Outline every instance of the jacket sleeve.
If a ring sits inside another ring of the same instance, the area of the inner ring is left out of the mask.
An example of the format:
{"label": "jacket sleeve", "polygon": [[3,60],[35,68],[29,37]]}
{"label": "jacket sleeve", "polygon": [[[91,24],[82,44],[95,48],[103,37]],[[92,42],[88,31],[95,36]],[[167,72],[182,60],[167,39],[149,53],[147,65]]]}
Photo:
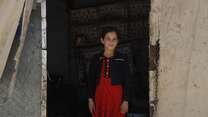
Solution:
{"label": "jacket sleeve", "polygon": [[131,78],[130,66],[129,65],[128,59],[129,58],[125,57],[124,66],[124,71],[125,69],[124,73],[125,73],[123,85],[123,101],[129,101],[129,81]]}
{"label": "jacket sleeve", "polygon": [[88,98],[90,98],[94,99],[94,84],[95,80],[94,82],[94,76],[93,71],[94,67],[93,60],[94,59],[93,57],[90,61],[89,67],[87,80],[88,88]]}

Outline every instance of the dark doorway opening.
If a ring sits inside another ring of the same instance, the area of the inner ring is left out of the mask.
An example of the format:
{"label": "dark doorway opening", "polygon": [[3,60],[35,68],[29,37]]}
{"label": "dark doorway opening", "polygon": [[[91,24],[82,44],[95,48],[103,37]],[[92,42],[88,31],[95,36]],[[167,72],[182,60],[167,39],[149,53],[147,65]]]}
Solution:
{"label": "dark doorway opening", "polygon": [[88,110],[86,89],[87,85],[86,78],[89,65],[89,61],[94,54],[98,52],[102,47],[99,42],[100,28],[107,26],[113,26],[118,28],[121,34],[121,39],[118,49],[123,53],[127,53],[130,63],[132,77],[130,80],[130,93],[131,95],[129,103],[129,110],[128,117],[141,117],[138,115],[146,115],[143,117],[149,117],[149,75],[148,76],[149,71],[148,58],[149,52],[148,48],[149,44],[149,22],[150,0],[69,0],[71,1],[63,0],[47,0],[47,32],[48,64],[47,62],[48,70],[47,113],[48,117],[90,117],[90,114]]}

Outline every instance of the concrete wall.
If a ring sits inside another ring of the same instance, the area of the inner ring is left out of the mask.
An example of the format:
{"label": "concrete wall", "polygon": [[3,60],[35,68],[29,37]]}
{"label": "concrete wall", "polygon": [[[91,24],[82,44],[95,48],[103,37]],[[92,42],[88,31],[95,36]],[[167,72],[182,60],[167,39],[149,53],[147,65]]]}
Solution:
{"label": "concrete wall", "polygon": [[14,70],[14,56],[16,53],[19,42],[19,39],[14,39],[10,54],[8,58],[7,64],[5,68],[5,70],[0,81],[0,116],[3,117],[40,117],[41,115],[41,102],[41,90],[42,63],[41,58],[41,18],[40,5],[37,9],[32,12],[30,19],[29,29],[27,35],[20,60],[18,71],[16,79],[15,86],[11,95],[7,95],[11,89],[10,85],[12,80],[15,80],[11,77]]}
{"label": "concrete wall", "polygon": [[208,74],[208,0],[152,0],[152,6],[150,18],[151,31],[150,35],[151,37],[150,42],[154,43],[159,39],[160,47],[160,56],[158,72],[159,72],[158,83],[158,96],[159,100],[155,117],[207,117],[208,113],[207,109],[208,107],[208,84],[207,86],[208,80],[207,76]]}
{"label": "concrete wall", "polygon": [[19,21],[22,11],[25,0],[0,0],[0,80],[3,73],[10,50],[12,44],[16,31]]}

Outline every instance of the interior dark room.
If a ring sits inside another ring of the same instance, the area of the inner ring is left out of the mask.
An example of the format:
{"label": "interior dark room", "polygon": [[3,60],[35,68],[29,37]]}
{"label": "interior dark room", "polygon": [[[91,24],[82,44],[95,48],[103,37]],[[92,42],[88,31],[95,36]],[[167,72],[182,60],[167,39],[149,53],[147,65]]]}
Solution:
{"label": "interior dark room", "polygon": [[48,71],[47,104],[47,117],[91,117],[88,107],[87,86],[87,80],[86,78],[88,74],[89,64],[91,57],[102,49],[102,45],[100,43],[100,34],[102,27],[109,26],[116,27],[120,33],[120,41],[118,46],[118,50],[128,55],[128,60],[130,61],[131,75],[129,90],[130,94],[129,105],[129,109],[127,117],[149,117],[149,68],[148,58],[149,54],[149,22],[150,0],[47,0],[47,42],[48,54],[47,58],[48,60],[47,67]]}

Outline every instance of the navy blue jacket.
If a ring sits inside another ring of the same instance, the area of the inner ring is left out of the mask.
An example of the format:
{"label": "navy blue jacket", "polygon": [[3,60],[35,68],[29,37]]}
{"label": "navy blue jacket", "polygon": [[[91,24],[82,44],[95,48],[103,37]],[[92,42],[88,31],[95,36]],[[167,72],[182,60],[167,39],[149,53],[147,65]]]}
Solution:
{"label": "navy blue jacket", "polygon": [[[111,79],[112,85],[119,85],[121,84],[123,88],[123,100],[124,100],[128,101],[129,97],[128,87],[129,83],[130,76],[131,76],[129,64],[127,58],[127,56],[117,51],[115,51],[114,56],[110,57],[110,63],[109,61],[110,67],[109,74]],[[101,51],[100,53],[93,56],[90,62],[89,72],[88,77],[88,88],[89,98],[95,99],[95,93],[96,87],[98,84],[100,80],[101,74],[102,61],[104,57],[103,54],[104,51]]]}

